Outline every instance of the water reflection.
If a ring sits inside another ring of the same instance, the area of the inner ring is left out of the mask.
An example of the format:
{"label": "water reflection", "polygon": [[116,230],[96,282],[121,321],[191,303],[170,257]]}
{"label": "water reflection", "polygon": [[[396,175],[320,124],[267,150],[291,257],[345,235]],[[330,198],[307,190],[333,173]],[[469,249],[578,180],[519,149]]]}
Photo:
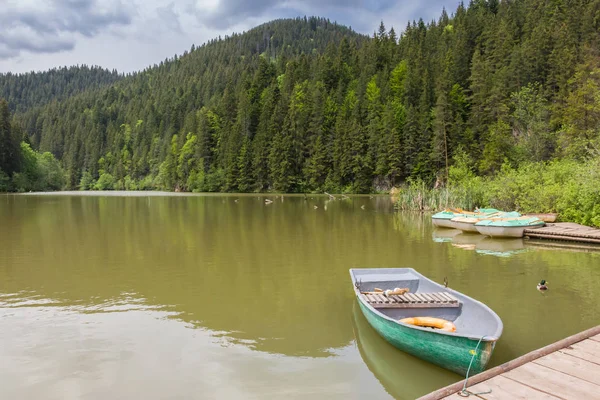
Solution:
{"label": "water reflection", "polygon": [[[320,196],[169,196],[129,197],[117,194],[109,197],[85,196],[0,196],[0,342],[0,357],[9,367],[0,367],[0,380],[15,383],[10,392],[0,390],[0,398],[77,397],[77,390],[87,389],[102,398],[112,386],[131,394],[144,381],[151,399],[167,393],[152,383],[168,380],[167,388],[189,395],[203,391],[214,396],[262,397],[328,395],[356,398],[385,396],[385,390],[399,398],[422,394],[448,383],[450,378],[437,368],[391,347],[369,328],[361,315],[353,315],[355,303],[347,269],[355,267],[413,267],[438,283],[447,276],[451,287],[486,303],[504,320],[505,330],[490,364],[494,366],[596,324],[599,318],[597,288],[600,284],[600,254],[538,249],[521,240],[500,242],[480,236],[433,230],[429,216],[418,213],[394,213],[389,198],[365,196],[333,201]],[[543,278],[551,283],[548,293],[541,294],[534,287]],[[560,317],[560,322],[545,330],[549,313]],[[483,251],[512,254],[508,257],[486,256]],[[43,396],[46,390],[61,387],[56,396]],[[468,252],[451,244],[474,247]],[[228,379],[238,384],[226,390]],[[428,378],[416,379],[413,370]],[[87,379],[85,386],[77,387],[81,379]]]}
{"label": "water reflection", "polygon": [[361,312],[356,301],[353,310],[354,332],[360,355],[370,370],[377,378],[391,395],[397,399],[410,400],[417,398],[424,394],[435,390],[442,386],[461,380],[461,376],[421,360],[397,349],[384,340],[369,324]]}
{"label": "water reflection", "polygon": [[[130,307],[140,302],[172,312],[171,316],[193,326],[221,332],[233,342],[242,343],[255,350],[295,356],[328,357],[333,349],[347,346],[352,340],[351,322],[344,313],[329,311],[345,309],[352,301],[352,293],[347,291],[348,277],[345,267],[358,260],[348,258],[347,248],[376,250],[390,245],[377,236],[391,224],[388,214],[378,216],[375,211],[390,210],[391,206],[385,198],[360,197],[332,202],[326,197],[271,197],[275,202],[267,207],[264,203],[265,196],[187,197],[14,197],[0,209],[0,217],[9,222],[0,231],[1,240],[9,245],[0,247],[2,291],[12,293],[25,287],[40,298],[52,299],[52,304],[88,312],[110,312],[125,303]],[[391,264],[393,257],[383,257]]]}
{"label": "water reflection", "polygon": [[435,243],[450,243],[452,247],[464,250],[470,250],[483,255],[489,255],[501,257],[509,257],[527,251],[525,241],[521,238],[493,238],[474,233],[465,233],[456,229],[435,229],[432,233],[432,238]]}

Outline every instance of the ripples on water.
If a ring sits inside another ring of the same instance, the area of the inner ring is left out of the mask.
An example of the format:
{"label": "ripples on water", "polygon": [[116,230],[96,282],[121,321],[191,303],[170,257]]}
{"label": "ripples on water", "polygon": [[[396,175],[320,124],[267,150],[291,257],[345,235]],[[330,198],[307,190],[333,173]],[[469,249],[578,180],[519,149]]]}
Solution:
{"label": "ripples on water", "polygon": [[[526,241],[495,241],[476,235],[464,235],[454,231],[433,231],[427,215],[394,214],[388,197],[360,197],[329,202],[326,197],[222,196],[178,196],[113,193],[109,196],[63,194],[56,196],[2,196],[0,203],[0,295],[0,398],[38,399],[171,398],[390,398],[411,399],[457,380],[458,376],[398,351],[381,339],[370,327],[355,306],[347,268],[412,266],[438,282],[447,276],[451,286],[490,305],[504,320],[505,331],[491,362],[495,365],[598,323],[597,288],[600,283],[599,253],[541,249]],[[548,294],[534,290],[540,278],[551,282]],[[549,314],[562,323],[548,323]],[[266,197],[276,201],[265,206]]]}

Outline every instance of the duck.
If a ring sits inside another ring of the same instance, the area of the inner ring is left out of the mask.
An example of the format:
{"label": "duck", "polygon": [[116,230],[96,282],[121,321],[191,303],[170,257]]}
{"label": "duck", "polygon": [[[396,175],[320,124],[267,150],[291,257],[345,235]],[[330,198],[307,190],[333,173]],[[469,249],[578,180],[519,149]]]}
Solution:
{"label": "duck", "polygon": [[537,284],[537,289],[541,291],[544,291],[548,289],[547,283],[549,283],[545,281],[547,280],[541,280],[540,283]]}

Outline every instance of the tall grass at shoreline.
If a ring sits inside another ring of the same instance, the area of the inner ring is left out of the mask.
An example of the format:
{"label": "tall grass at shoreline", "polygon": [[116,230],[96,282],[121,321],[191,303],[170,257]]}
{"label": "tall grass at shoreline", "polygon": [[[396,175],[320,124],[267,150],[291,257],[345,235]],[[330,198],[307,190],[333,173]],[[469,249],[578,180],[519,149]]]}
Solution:
{"label": "tall grass at shoreline", "polygon": [[600,157],[583,163],[570,160],[557,160],[545,163],[530,163],[513,168],[506,164],[496,175],[488,177],[476,176],[466,164],[459,162],[450,169],[450,181],[448,187],[432,188],[421,181],[413,181],[393,193],[397,209],[402,210],[436,211],[446,208],[473,209],[477,207],[490,207],[510,211],[514,210],[524,213],[543,213],[548,212],[559,213],[559,221],[567,221],[600,227]]}

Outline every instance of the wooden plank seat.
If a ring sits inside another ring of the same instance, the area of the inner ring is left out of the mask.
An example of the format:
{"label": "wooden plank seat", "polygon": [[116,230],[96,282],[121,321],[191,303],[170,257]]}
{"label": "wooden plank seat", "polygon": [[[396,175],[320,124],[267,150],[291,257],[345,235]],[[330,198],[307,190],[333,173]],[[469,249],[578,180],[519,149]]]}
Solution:
{"label": "wooden plank seat", "polygon": [[459,307],[460,305],[458,299],[448,292],[424,293],[407,293],[403,295],[394,295],[386,296],[382,293],[371,293],[361,295],[368,303],[375,308],[427,308],[450,307]]}

